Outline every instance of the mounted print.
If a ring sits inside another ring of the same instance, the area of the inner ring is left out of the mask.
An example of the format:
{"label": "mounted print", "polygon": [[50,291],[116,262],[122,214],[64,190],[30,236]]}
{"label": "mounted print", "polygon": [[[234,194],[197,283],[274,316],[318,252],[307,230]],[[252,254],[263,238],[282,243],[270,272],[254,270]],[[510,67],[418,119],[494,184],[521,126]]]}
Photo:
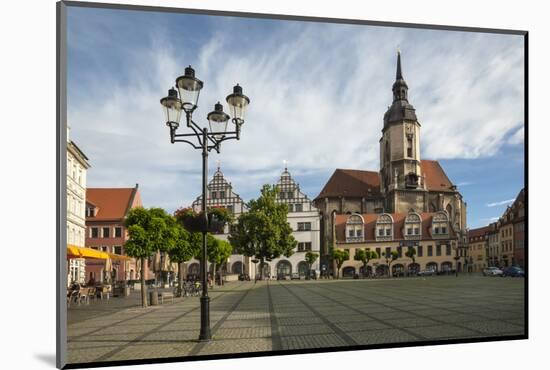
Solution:
{"label": "mounted print", "polygon": [[58,2],[58,368],[69,368],[259,356],[520,339],[527,339],[527,289],[528,269],[526,159],[527,132],[526,67],[527,32],[169,8],[70,2]]}

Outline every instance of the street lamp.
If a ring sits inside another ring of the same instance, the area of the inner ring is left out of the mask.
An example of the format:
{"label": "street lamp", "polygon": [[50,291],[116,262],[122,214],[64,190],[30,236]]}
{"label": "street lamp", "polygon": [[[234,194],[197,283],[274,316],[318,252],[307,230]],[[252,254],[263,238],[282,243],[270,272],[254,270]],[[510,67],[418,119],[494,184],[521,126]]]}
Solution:
{"label": "street lamp", "polygon": [[[184,75],[176,79],[176,89],[172,88],[168,91],[168,95],[160,100],[165,116],[166,125],[170,128],[170,143],[181,142],[189,144],[195,149],[202,149],[202,211],[203,215],[202,240],[201,278],[202,288],[202,294],[200,299],[201,311],[201,324],[199,341],[209,341],[211,337],[209,314],[209,302],[207,278],[207,235],[209,222],[206,203],[207,193],[207,176],[208,154],[213,148],[219,154],[221,142],[235,138],[239,141],[241,128],[244,122],[244,116],[246,108],[250,102],[249,98],[243,95],[242,87],[237,84],[233,89],[233,93],[227,96],[226,100],[229,105],[231,117],[223,111],[222,103],[215,104],[214,110],[207,115],[210,130],[205,127],[201,127],[193,121],[192,116],[197,106],[199,95],[204,83],[195,76],[195,70],[190,66],[185,69]],[[181,112],[185,113],[186,125],[192,132],[179,135],[176,130],[180,127]],[[235,127],[233,131],[227,131],[227,124],[230,118]]]}

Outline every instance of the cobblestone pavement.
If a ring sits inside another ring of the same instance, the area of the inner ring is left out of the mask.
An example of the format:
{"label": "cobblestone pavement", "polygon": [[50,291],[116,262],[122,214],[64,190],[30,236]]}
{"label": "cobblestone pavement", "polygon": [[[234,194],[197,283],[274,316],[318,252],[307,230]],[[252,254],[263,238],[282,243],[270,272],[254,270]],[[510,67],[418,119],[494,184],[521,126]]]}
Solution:
{"label": "cobblestone pavement", "polygon": [[139,292],[127,298],[115,298],[70,308],[68,315],[68,363],[78,363],[230,353],[393,343],[442,339],[468,338],[524,334],[524,280],[519,278],[493,278],[477,276],[439,277],[376,280],[338,280],[304,281],[235,282],[210,291],[212,340],[206,343],[196,341],[199,333],[200,314],[198,297],[177,298],[163,305],[140,308]]}

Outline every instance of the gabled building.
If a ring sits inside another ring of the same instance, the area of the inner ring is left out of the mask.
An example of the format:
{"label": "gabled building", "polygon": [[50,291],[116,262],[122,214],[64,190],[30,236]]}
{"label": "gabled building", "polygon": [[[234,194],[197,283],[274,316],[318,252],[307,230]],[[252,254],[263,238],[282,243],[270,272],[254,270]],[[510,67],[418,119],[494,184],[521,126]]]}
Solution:
{"label": "gabled building", "polygon": [[382,133],[379,143],[380,147],[380,166],[378,171],[368,171],[352,169],[336,169],[319,194],[314,200],[314,204],[320,211],[322,216],[321,227],[321,252],[323,256],[323,264],[329,265],[329,247],[337,242],[333,235],[335,215],[358,214],[407,214],[411,212],[421,214],[446,212],[452,236],[459,248],[466,248],[467,241],[466,222],[466,204],[457,188],[448,177],[438,161],[421,159],[420,125],[413,106],[409,103],[408,86],[403,78],[400,53],[397,54],[397,62],[396,79],[392,87],[393,102],[384,115]]}
{"label": "gabled building", "polygon": [[468,257],[471,262],[470,267],[472,272],[481,272],[485,268],[489,266],[489,259],[488,255],[489,245],[489,234],[491,230],[491,226],[487,226],[483,227],[469,230],[468,235],[469,240],[468,247]]}
{"label": "gabled building", "polygon": [[[294,181],[286,166],[276,185],[278,191],[276,201],[287,205],[289,210],[287,220],[293,231],[293,236],[298,242],[297,246],[293,254],[289,257],[282,256],[269,262],[264,262],[264,276],[281,277],[290,278],[291,274],[296,273],[304,278],[307,274],[308,267],[305,261],[305,254],[310,251],[319,254],[320,242],[320,236],[319,232],[320,222],[320,218],[319,211],[313,206],[312,202],[305,193],[301,191],[299,184]],[[319,259],[310,267],[319,275]]]}
{"label": "gabled building", "polygon": [[[208,208],[213,207],[224,207],[232,214],[237,222],[240,215],[247,212],[248,208],[243,200],[234,190],[232,185],[224,176],[218,164],[217,169],[207,186],[207,197],[206,202]],[[234,251],[226,265],[221,267],[225,272],[240,275],[238,274],[246,273],[253,277],[254,275],[254,266],[251,262],[252,258],[243,256]],[[188,269],[185,273],[198,275],[200,270],[199,260],[193,259],[184,265]],[[192,203],[192,207],[195,212],[200,212],[202,208],[202,194]],[[215,237],[228,241],[229,231],[229,225],[226,225],[223,233],[214,234]]]}
{"label": "gabled building", "polygon": [[[86,247],[119,255],[125,255],[124,244],[128,238],[127,230],[124,225],[125,218],[131,209],[137,207],[143,207],[137,183],[134,188],[88,188],[86,192]],[[121,261],[113,260],[111,267],[104,260],[89,260],[86,265],[86,280],[102,281],[106,280],[117,281],[138,279],[140,266],[132,259],[127,261]],[[150,278],[146,271],[146,278]]]}

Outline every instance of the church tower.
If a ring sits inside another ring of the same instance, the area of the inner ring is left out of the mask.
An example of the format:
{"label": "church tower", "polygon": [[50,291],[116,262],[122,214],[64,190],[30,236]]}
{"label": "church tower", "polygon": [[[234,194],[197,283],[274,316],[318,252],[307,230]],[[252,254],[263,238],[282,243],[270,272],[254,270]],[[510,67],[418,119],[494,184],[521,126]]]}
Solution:
{"label": "church tower", "polygon": [[[420,124],[417,119],[414,107],[408,102],[408,86],[403,77],[400,52],[398,50],[397,59],[396,79],[392,87],[393,95],[393,102],[384,115],[384,124],[380,141],[380,182],[381,190],[386,196],[386,209],[390,212],[407,212],[406,206],[410,205],[413,209],[415,205],[419,205],[416,199],[424,197],[420,194],[426,190],[422,175],[420,155]],[[403,202],[400,198],[412,198],[408,201]]]}

